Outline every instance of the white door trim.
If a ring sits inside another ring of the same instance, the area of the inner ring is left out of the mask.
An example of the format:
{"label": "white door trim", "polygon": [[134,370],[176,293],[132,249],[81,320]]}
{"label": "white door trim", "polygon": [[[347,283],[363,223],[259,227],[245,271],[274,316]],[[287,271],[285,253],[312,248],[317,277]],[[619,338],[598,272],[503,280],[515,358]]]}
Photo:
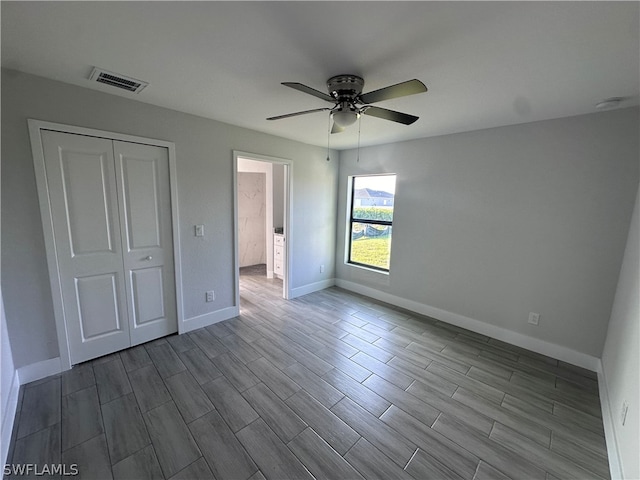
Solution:
{"label": "white door trim", "polygon": [[283,227],[286,233],[285,250],[285,273],[283,281],[283,298],[288,299],[293,298],[291,292],[290,280],[291,276],[291,253],[292,235],[291,220],[293,173],[291,160],[258,154],[233,150],[233,157],[234,227],[234,259],[235,293],[235,305],[239,310],[240,306],[239,271],[238,216],[238,198],[237,183],[238,157],[254,160],[283,165],[285,166],[285,207]]}
{"label": "white door trim", "polygon": [[167,148],[169,155],[169,172],[173,245],[173,252],[175,271],[175,287],[178,333],[185,332],[180,251],[179,220],[176,167],[175,143],[160,140],[44,121],[28,119],[28,123],[43,229],[49,275],[60,355],[61,369],[65,371],[71,368],[71,360],[59,272],[59,267],[56,254],[56,246],[53,232],[52,213],[49,195],[41,134],[42,130],[48,130],[71,134],[75,134],[149,145]]}

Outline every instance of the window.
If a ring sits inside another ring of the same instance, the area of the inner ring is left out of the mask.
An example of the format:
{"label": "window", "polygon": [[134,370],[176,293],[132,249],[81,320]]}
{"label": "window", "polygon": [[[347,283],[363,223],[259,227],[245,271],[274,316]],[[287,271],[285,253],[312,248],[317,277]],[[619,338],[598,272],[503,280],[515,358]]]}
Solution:
{"label": "window", "polygon": [[351,201],[348,232],[350,232],[348,254],[348,263],[364,266],[383,271],[389,272],[396,174],[385,174],[381,175],[351,176]]}

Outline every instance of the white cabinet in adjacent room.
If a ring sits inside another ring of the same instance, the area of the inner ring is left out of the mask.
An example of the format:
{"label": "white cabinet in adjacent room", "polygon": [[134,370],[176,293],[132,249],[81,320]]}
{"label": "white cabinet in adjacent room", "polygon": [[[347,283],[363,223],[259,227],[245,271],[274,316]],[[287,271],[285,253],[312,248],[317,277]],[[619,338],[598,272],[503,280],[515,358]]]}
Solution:
{"label": "white cabinet in adjacent room", "polygon": [[285,242],[286,240],[284,234],[274,234],[274,274],[279,278],[283,278],[285,270]]}

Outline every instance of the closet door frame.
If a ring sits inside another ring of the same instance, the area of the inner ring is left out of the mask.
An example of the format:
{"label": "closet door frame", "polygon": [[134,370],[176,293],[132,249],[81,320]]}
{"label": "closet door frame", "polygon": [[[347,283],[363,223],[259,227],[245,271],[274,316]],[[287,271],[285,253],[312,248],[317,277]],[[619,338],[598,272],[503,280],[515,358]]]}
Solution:
{"label": "closet door frame", "polygon": [[187,331],[184,321],[184,314],[182,288],[182,274],[180,253],[179,218],[175,147],[175,143],[160,140],[56,123],[32,119],[28,119],[28,125],[40,207],[50,284],[53,303],[53,309],[58,340],[61,370],[65,371],[71,368],[71,358],[59,270],[52,220],[52,211],[50,202],[41,132],[46,131],[52,131],[100,138],[167,148],[169,157],[169,173],[174,266],[176,309],[178,333],[183,333]]}

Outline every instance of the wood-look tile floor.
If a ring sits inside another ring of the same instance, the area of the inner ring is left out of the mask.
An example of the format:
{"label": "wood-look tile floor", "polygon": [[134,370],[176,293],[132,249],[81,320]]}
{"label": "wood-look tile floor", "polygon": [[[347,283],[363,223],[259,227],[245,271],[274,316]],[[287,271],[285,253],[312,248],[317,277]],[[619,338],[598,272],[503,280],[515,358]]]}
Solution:
{"label": "wood-look tile floor", "polygon": [[76,464],[81,479],[307,479],[520,479],[609,478],[596,377],[592,372],[364,297],[332,287],[288,302],[281,298],[282,282],[255,275],[242,275],[241,316],[182,336],[164,338],[77,366],[70,371],[22,387],[10,455],[12,464]]}

